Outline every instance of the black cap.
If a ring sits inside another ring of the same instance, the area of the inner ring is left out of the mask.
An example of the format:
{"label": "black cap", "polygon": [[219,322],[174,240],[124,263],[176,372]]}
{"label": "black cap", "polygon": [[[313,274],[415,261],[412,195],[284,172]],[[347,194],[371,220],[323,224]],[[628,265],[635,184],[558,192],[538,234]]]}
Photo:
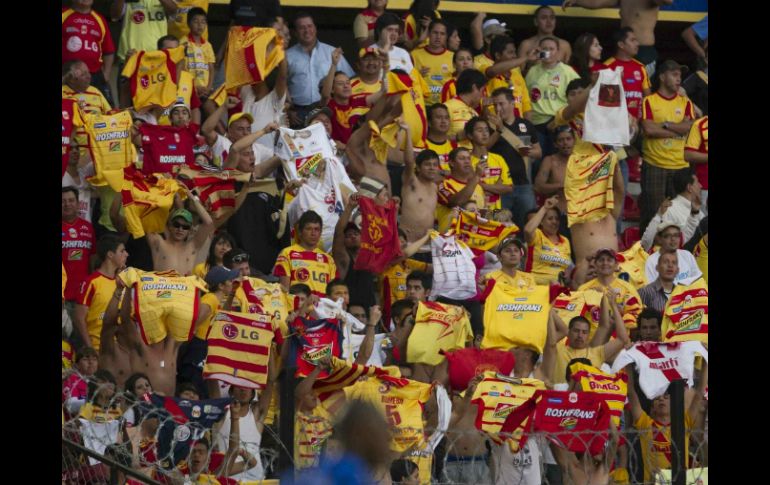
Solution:
{"label": "black cap", "polygon": [[669,71],[676,70],[681,70],[682,74],[686,74],[689,70],[688,66],[678,64],[676,61],[669,59],[660,64],[657,68],[657,73],[662,74]]}

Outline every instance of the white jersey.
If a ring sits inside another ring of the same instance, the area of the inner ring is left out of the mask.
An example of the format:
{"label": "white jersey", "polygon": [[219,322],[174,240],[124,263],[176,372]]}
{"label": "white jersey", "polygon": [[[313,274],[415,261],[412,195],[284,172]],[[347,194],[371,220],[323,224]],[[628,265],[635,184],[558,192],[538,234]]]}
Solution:
{"label": "white jersey", "polygon": [[[351,333],[348,328],[345,328],[343,333],[342,356],[348,363],[353,363],[357,357],[364,339],[366,335]],[[373,350],[366,364],[372,366],[383,367],[386,359],[387,355],[382,349],[384,340],[389,336],[386,333],[374,334],[374,339]]]}
{"label": "white jersey", "polygon": [[[673,283],[687,286],[697,279],[702,276],[702,272],[698,266],[695,257],[688,251],[677,248],[677,256],[679,272],[675,278]],[[658,277],[658,273],[656,267],[660,257],[660,251],[657,251],[647,258],[645,266],[645,273],[648,282],[654,282]]]}
{"label": "white jersey", "polygon": [[473,253],[464,242],[457,240],[455,236],[443,237],[434,230],[431,234],[431,246],[433,270],[433,282],[431,292],[431,299],[434,300],[440,296],[456,300],[466,300],[472,298],[476,295],[476,268],[473,262]]}
{"label": "white jersey", "polygon": [[[256,458],[256,465],[253,467],[239,474],[233,475],[231,478],[235,480],[264,480],[264,472],[260,455],[261,433],[258,429],[251,408],[247,414],[239,419],[239,435],[241,442],[241,447]],[[231,422],[231,413],[228,411],[223,421],[217,440],[218,446],[220,451],[227,450],[227,446],[230,432]],[[244,460],[239,457],[236,461],[236,463]]]}
{"label": "white jersey", "polygon": [[362,331],[366,328],[365,324],[361,322],[355,317],[343,309],[344,300],[341,296],[336,302],[328,298],[320,298],[317,305],[315,307],[315,311],[319,318],[320,319],[337,319],[342,321],[345,325],[345,327],[352,327],[353,330],[358,331]]}
{"label": "white jersey", "polygon": [[645,342],[636,343],[631,349],[621,351],[615,360],[612,367],[612,373],[616,373],[630,363],[634,363],[639,374],[639,384],[641,389],[649,399],[653,399],[665,393],[671,381],[678,379],[686,379],[689,386],[693,386],[694,359],[696,353],[700,355],[708,362],[708,353],[701,343],[696,341],[669,343]]}
{"label": "white jersey", "polygon": [[[389,66],[392,71],[397,69],[405,71],[407,74],[411,74],[411,70],[415,69],[409,52],[402,48],[393,45],[391,49],[388,53],[389,59]],[[370,47],[378,48],[378,44],[374,44]]]}
{"label": "white jersey", "polygon": [[336,159],[335,154],[335,146],[322,124],[317,123],[300,130],[293,130],[281,127],[279,136],[276,140],[274,150],[275,155],[282,159],[285,175],[289,181],[308,177],[317,170],[322,160]]}

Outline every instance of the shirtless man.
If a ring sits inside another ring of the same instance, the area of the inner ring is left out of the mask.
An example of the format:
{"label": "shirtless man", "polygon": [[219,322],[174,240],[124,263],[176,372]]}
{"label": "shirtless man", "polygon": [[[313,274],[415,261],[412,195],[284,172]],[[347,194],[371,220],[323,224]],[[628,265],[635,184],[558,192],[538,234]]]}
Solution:
{"label": "shirtless man", "polygon": [[452,413],[446,437],[447,443],[446,452],[447,454],[443,480],[453,484],[452,477],[457,478],[458,474],[466,479],[471,477],[476,480],[468,480],[468,483],[489,483],[490,471],[485,458],[487,453],[486,436],[475,427],[478,405],[471,402],[476,387],[484,378],[483,373],[477,375],[470,381],[463,397],[454,393],[452,397]]}
{"label": "shirtless man", "polygon": [[[100,367],[112,372],[121,388],[127,377],[134,373],[140,372],[146,374],[156,393],[173,397],[176,385],[176,371],[178,350],[182,342],[178,342],[169,334],[163,341],[147,346],[141,338],[138,327],[132,317],[132,290],[127,290],[120,277],[115,277],[116,289],[105,311],[101,336]],[[208,306],[199,303],[199,317],[194,325],[196,327],[209,316],[210,310]]]}
{"label": "shirtless man", "polygon": [[556,26],[556,16],[554,10],[548,6],[539,6],[534,13],[534,24],[537,28],[537,34],[524,40],[519,46],[518,53],[518,58],[524,58],[533,50],[537,48],[541,39],[545,37],[552,37],[558,40],[559,45],[558,52],[561,61],[565,63],[569,63],[571,55],[571,47],[569,42],[554,35],[554,31]]}
{"label": "shirtless man", "polygon": [[655,39],[654,30],[657,22],[659,9],[664,5],[672,5],[675,0],[565,0],[562,7],[565,11],[567,7],[576,6],[591,9],[611,8],[619,6],[620,10],[621,27],[629,27],[633,29],[640,44],[637,59],[644,64],[649,77],[654,76],[657,57],[657,51],[655,47]]}
{"label": "shirtless man", "polygon": [[556,460],[561,468],[564,485],[604,485],[617,482],[610,481],[610,470],[618,447],[619,435],[614,423],[610,423],[609,432],[609,440],[602,453],[592,456],[589,452],[577,453],[555,446],[551,446]]}
{"label": "shirtless man", "polygon": [[564,125],[557,128],[556,133],[555,145],[557,148],[557,152],[544,158],[536,177],[534,187],[536,192],[549,197],[556,195],[558,199],[557,207],[562,214],[566,214],[567,208],[567,203],[564,191],[564,183],[568,159],[571,155],[575,144],[575,138],[573,133],[569,126]]}
{"label": "shirtless man", "polygon": [[146,234],[152,255],[154,271],[164,271],[173,270],[182,275],[190,275],[202,250],[205,254],[209,249],[205,247],[214,230],[214,222],[201,203],[199,198],[186,187],[184,187],[187,194],[201,220],[201,223],[194,236],[190,238],[193,221],[192,213],[185,209],[176,209],[170,214],[164,234],[154,233]]}
{"label": "shirtless man", "polygon": [[439,157],[433,150],[422,150],[415,159],[411,144],[411,139],[408,126],[402,125],[407,134],[407,146],[404,154],[405,168],[402,174],[402,209],[399,226],[406,234],[408,242],[412,242],[420,238],[427,232],[433,229],[438,190],[437,183],[439,179]]}

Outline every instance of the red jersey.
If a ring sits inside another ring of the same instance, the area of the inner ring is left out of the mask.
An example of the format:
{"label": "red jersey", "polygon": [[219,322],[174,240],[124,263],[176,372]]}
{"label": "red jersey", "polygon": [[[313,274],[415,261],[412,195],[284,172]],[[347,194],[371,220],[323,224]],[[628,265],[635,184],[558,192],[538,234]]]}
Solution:
{"label": "red jersey", "polygon": [[604,65],[614,70],[618,67],[623,67],[622,82],[626,98],[628,113],[639,120],[641,117],[642,102],[644,97],[643,89],[650,89],[651,85],[644,65],[635,59],[624,61],[611,57],[604,62]]}
{"label": "red jersey", "polygon": [[79,13],[70,8],[62,8],[62,63],[72,60],[80,60],[86,63],[90,72],[95,73],[101,69],[103,62],[103,55],[112,54],[116,51],[108,28],[106,19],[100,14],[93,10],[86,14]]}
{"label": "red jersey", "polygon": [[81,126],[83,123],[80,117],[80,112],[76,100],[71,98],[62,98],[62,177],[63,177],[68,163],[71,144],[71,138],[72,132],[75,126]]}
{"label": "red jersey", "polygon": [[334,99],[330,99],[326,105],[332,110],[333,115],[331,120],[332,126],[332,138],[343,143],[347,143],[352,133],[355,123],[359,116],[353,113],[354,108],[366,108],[366,96],[358,96],[356,97],[351,97],[347,105],[338,104]]}
{"label": "red jersey", "polygon": [[[539,390],[531,398],[516,409],[507,417],[500,432],[510,433],[523,425],[526,419],[534,415],[534,419],[529,421],[532,425],[532,431],[537,432],[546,431],[548,439],[558,446],[573,452],[582,452],[589,451],[592,456],[598,455],[604,450],[611,416],[603,396],[594,393],[544,390]],[[525,445],[526,434],[519,444]]]}
{"label": "red jersey", "polygon": [[184,164],[196,168],[193,148],[197,142],[198,125],[191,123],[188,127],[179,127],[144,124],[140,126],[139,130],[142,136],[142,146],[144,153],[142,170],[143,174],[164,173],[170,173],[174,166]]}
{"label": "red jersey", "polygon": [[67,281],[64,294],[67,301],[76,300],[80,292],[81,284],[87,280],[89,275],[89,260],[95,246],[95,236],[92,224],[81,218],[77,218],[70,224],[62,220],[62,261],[67,274]]}

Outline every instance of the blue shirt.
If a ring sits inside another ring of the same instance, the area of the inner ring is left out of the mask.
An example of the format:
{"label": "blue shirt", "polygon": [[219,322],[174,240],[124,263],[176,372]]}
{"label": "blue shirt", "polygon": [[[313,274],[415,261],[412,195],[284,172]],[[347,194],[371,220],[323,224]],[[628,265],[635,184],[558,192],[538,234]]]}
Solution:
{"label": "blue shirt", "polygon": [[[335,48],[330,45],[318,41],[309,55],[300,44],[296,44],[286,51],[286,57],[288,65],[288,90],[293,103],[300,106],[307,106],[320,101],[321,97],[318,83],[328,74],[331,63],[331,55]],[[354,71],[342,55],[336,69],[345,73],[350,77],[354,77]]]}
{"label": "blue shirt", "polygon": [[702,20],[692,25],[692,29],[701,40],[705,42],[708,38],[708,14]]}

